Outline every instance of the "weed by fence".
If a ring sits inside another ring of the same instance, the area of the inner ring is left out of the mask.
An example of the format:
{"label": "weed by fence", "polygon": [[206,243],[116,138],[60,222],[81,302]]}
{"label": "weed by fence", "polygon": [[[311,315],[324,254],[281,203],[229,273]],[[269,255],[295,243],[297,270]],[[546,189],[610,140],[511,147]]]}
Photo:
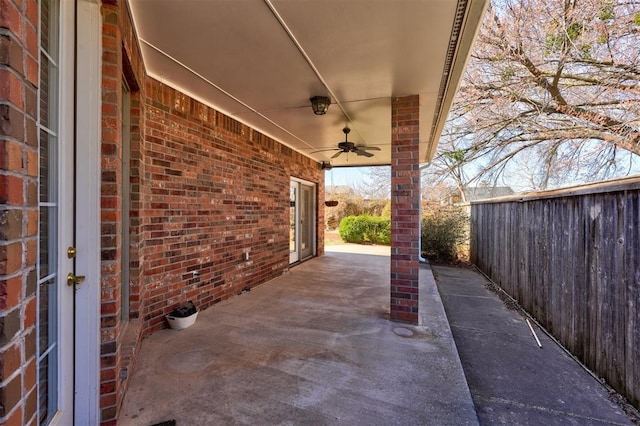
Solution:
{"label": "weed by fence", "polygon": [[425,257],[433,261],[439,261],[448,262],[466,256],[466,244],[468,241],[469,217],[461,208],[455,207],[441,207],[430,211],[426,213],[422,220],[421,241],[421,248]]}

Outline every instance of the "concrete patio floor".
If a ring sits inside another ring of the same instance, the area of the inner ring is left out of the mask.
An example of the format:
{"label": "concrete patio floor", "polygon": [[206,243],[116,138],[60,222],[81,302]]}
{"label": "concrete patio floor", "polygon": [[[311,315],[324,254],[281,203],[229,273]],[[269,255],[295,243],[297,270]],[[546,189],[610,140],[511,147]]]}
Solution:
{"label": "concrete patio floor", "polygon": [[118,425],[150,425],[174,419],[177,425],[272,424],[428,425],[477,425],[477,417],[448,323],[430,270],[425,265],[420,270],[421,326],[413,326],[389,322],[389,248],[369,247],[366,254],[353,254],[348,246],[329,247],[325,256],[313,259],[293,268],[287,273],[250,291],[201,312],[195,325],[182,331],[161,330],[144,341],[118,421]]}

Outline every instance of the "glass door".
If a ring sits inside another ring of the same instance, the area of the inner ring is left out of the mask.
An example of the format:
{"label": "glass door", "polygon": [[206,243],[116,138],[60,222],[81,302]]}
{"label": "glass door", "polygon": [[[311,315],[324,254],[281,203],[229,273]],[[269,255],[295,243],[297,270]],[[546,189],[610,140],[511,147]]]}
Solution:
{"label": "glass door", "polygon": [[310,185],[300,184],[300,214],[299,218],[300,228],[300,245],[299,249],[300,257],[303,260],[314,255],[314,238],[315,234],[314,219],[314,191],[315,187]]}
{"label": "glass door", "polygon": [[298,229],[297,225],[298,221],[297,196],[298,194],[298,182],[292,180],[290,184],[290,233],[289,237],[290,245],[290,263],[294,263],[299,260],[298,249]]}
{"label": "glass door", "polygon": [[[65,272],[72,269],[73,263],[66,255],[66,249],[73,244],[73,168],[68,166],[73,164],[73,117],[66,103],[73,95],[72,85],[63,90],[65,73],[73,62],[67,62],[68,49],[64,49],[66,37],[61,33],[61,23],[68,7],[62,8],[58,0],[43,0],[39,2],[40,10],[38,115],[39,157],[38,210],[39,215],[37,307],[37,378],[38,424],[46,425],[54,421],[63,424],[71,424],[73,420],[73,291],[67,289]],[[67,174],[70,167],[71,175]]]}
{"label": "glass door", "polygon": [[296,179],[292,179],[290,185],[290,263],[294,263],[312,257],[315,253],[315,184],[305,182]]}

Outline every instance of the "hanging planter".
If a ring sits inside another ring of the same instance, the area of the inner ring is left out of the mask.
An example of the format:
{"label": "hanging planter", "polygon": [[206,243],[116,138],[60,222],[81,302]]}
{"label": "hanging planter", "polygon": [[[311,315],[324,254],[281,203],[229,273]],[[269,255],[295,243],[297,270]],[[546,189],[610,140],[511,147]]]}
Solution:
{"label": "hanging planter", "polygon": [[[334,191],[333,176],[333,171],[330,166],[326,167],[323,162],[323,168],[326,169],[330,170],[331,176],[331,194],[332,196]],[[333,207],[337,206],[339,202],[336,200],[329,200],[325,201],[325,206],[329,207]]]}

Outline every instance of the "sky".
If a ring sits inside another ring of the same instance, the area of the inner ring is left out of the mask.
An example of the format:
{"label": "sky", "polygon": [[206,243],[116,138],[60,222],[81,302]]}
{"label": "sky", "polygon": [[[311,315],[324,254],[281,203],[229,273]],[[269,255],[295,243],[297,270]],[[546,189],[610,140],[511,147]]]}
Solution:
{"label": "sky", "polygon": [[[367,171],[371,167],[335,167],[325,172],[325,187],[336,186],[348,186],[355,189],[361,188],[363,183],[366,182],[367,176]],[[501,181],[503,185],[511,186],[516,192],[521,191],[530,191],[530,188],[519,187],[516,180],[511,179],[511,182],[507,183]],[[640,159],[638,159],[631,170],[630,175],[640,175]],[[561,186],[569,186],[573,184],[588,183],[586,182],[568,182]]]}
{"label": "sky", "polygon": [[339,168],[335,167],[330,170],[325,172],[325,186],[348,186],[352,188],[355,188],[366,178],[365,171],[369,167],[345,167]]}

